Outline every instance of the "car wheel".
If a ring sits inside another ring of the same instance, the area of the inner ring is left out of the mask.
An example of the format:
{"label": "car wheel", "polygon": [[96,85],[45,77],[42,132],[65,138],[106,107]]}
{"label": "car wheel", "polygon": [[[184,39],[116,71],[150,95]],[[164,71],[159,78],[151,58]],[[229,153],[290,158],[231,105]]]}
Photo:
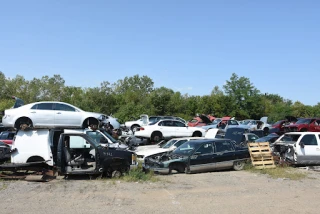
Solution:
{"label": "car wheel", "polygon": [[132,127],[131,125],[131,130],[134,134],[135,132],[137,129],[137,128],[141,127],[137,125],[133,125]]}
{"label": "car wheel", "polygon": [[157,133],[153,133],[152,136],[152,141],[157,143],[158,141],[159,143],[162,138],[162,134],[159,132],[155,132]]}
{"label": "car wheel", "polygon": [[237,171],[239,171],[243,169],[245,165],[245,162],[243,161],[235,161],[233,165],[233,169]]}
{"label": "car wheel", "polygon": [[20,118],[16,121],[15,126],[15,128],[19,130],[25,130],[25,131],[29,130],[33,128],[33,124],[30,118]]}
{"label": "car wheel", "polygon": [[95,118],[88,118],[86,119],[85,119],[82,125],[83,130],[84,129],[89,127],[92,128],[92,127],[94,128],[98,128],[99,124],[99,120]]}
{"label": "car wheel", "polygon": [[264,135],[268,135],[269,133],[269,128],[265,128],[263,129]]}
{"label": "car wheel", "polygon": [[120,171],[116,170],[114,172],[113,170],[111,177],[114,178],[120,178],[122,174]]}
{"label": "car wheel", "polygon": [[201,132],[197,131],[193,133],[192,137],[201,137],[202,136]]}

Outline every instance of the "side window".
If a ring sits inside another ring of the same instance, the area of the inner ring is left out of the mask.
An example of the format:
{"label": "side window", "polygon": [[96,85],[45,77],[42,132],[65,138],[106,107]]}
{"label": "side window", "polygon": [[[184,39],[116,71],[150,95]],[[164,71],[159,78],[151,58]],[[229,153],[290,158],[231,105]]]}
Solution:
{"label": "side window", "polygon": [[8,138],[6,138],[12,140],[14,138],[15,134],[16,133],[8,133]]}
{"label": "side window", "polygon": [[53,104],[51,103],[41,103],[37,105],[37,110],[53,110]]}
{"label": "side window", "polygon": [[85,139],[79,136],[70,136],[69,143],[69,148],[90,148],[90,144],[87,144]]}
{"label": "side window", "polygon": [[201,155],[205,154],[209,154],[213,153],[213,148],[211,143],[206,143],[202,145],[200,145],[202,146],[198,149],[196,153]]}
{"label": "side window", "polygon": [[303,142],[305,146],[306,145],[317,145],[317,140],[315,135],[311,134],[303,136],[300,142]]}
{"label": "side window", "polygon": [[157,125],[160,126],[164,126],[164,122],[161,122]]}
{"label": "side window", "polygon": [[320,120],[316,120],[315,123],[316,126],[320,126]]}
{"label": "side window", "polygon": [[184,143],[188,141],[186,140],[182,140],[178,141],[175,145],[177,148],[183,144]]}
{"label": "side window", "polygon": [[8,136],[4,133],[0,133],[0,139],[6,139],[6,136]]}
{"label": "side window", "polygon": [[215,144],[216,150],[217,153],[221,152],[225,152],[234,151],[234,149],[230,141],[224,141],[220,142],[216,142]]}
{"label": "side window", "polygon": [[31,109],[38,109],[38,104],[36,104],[32,106]]}
{"label": "side window", "polygon": [[70,111],[75,112],[76,110],[76,109],[70,106],[63,104],[58,104],[60,103],[56,104],[56,109],[55,107],[56,110],[65,111]]}
{"label": "side window", "polygon": [[169,127],[173,126],[173,121],[163,121],[163,126],[165,126]]}
{"label": "side window", "polygon": [[174,126],[179,127],[185,127],[185,124],[179,121],[174,121]]}

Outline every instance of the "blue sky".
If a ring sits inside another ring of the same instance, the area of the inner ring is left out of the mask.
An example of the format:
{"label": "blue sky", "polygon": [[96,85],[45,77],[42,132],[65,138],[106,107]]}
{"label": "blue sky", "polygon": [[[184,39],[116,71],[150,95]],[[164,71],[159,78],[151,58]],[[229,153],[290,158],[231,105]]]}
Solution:
{"label": "blue sky", "polygon": [[102,81],[114,82],[127,76],[146,75],[153,79],[156,87],[162,86],[193,95],[208,95],[216,84],[221,87],[230,78],[232,73],[247,77],[262,93],[275,93],[294,101],[298,100],[309,105],[314,105],[319,102],[320,52],[320,0],[270,0],[266,1],[250,0],[200,0],[196,1],[182,0],[98,0],[94,1],[80,0],[37,0],[14,0],[10,1],[0,0],[0,70],[8,77],[14,77],[18,74],[23,75],[26,79],[39,78],[45,75],[60,74],[65,80],[67,85],[90,87],[99,86]]}

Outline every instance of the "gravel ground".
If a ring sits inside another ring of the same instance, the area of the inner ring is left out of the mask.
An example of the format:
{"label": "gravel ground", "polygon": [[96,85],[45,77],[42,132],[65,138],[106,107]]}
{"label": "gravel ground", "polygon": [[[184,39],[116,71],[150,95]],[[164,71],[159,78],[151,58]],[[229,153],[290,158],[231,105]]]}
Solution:
{"label": "gravel ground", "polygon": [[0,205],[2,214],[13,213],[36,214],[51,213],[75,213],[79,214],[86,213],[191,213],[292,213],[319,213],[318,203],[318,197],[320,190],[320,172],[303,170],[309,174],[308,178],[298,181],[270,178],[266,175],[256,174],[244,171],[229,171],[195,174],[188,175],[184,174],[176,174],[165,176],[159,176],[161,181],[154,183],[131,183],[106,179],[100,180],[90,180],[86,177],[82,178],[77,177],[67,180],[59,179],[44,183],[21,181],[0,181],[0,192],[1,198]]}

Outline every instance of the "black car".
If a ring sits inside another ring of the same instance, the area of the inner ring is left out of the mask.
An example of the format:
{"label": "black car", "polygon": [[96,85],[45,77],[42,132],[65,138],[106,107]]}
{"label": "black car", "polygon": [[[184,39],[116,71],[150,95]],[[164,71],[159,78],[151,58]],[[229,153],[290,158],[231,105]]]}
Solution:
{"label": "black car", "polygon": [[279,137],[279,135],[275,133],[271,133],[273,134],[270,134],[266,136],[255,140],[255,142],[270,142],[268,143],[273,144]]}
{"label": "black car", "polygon": [[164,155],[157,157],[145,158],[144,168],[147,170],[151,170],[155,172],[169,174],[174,170],[178,172],[193,173],[197,172],[212,171],[223,169],[229,169],[239,170],[243,169],[246,160],[250,158],[250,156],[247,148],[239,147],[232,140],[226,139],[207,139],[203,140],[192,140],[187,142],[183,144],[170,154]]}
{"label": "black car", "polygon": [[11,147],[7,144],[1,141],[0,142],[0,162],[6,161],[10,159],[11,155],[10,150],[11,152]]}

